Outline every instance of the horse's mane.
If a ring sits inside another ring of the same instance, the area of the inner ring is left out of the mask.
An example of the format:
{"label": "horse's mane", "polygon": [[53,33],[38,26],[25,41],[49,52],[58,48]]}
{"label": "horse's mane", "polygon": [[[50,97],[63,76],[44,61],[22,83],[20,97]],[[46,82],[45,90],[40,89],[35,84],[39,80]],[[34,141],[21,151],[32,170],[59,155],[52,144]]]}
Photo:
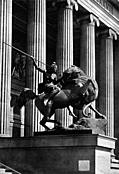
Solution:
{"label": "horse's mane", "polygon": [[92,79],[92,83],[90,83],[88,88],[87,89],[92,91],[93,89],[94,91],[97,90],[98,92],[98,85],[96,81],[92,78],[90,77],[86,74],[84,72],[82,69],[74,65],[72,65],[72,66],[68,68],[68,69],[63,72],[64,84],[63,83],[64,87],[68,85],[77,85],[81,84],[84,85],[87,81],[88,79]]}
{"label": "horse's mane", "polygon": [[80,70],[82,69],[74,65],[72,65],[72,66],[68,68],[68,69],[63,72],[64,85],[68,84],[66,83],[70,83],[70,84],[75,81],[75,84],[79,82],[81,82],[83,84],[88,80],[89,76],[86,75],[83,70]]}
{"label": "horse's mane", "polygon": [[83,70],[80,70],[82,69],[74,65],[72,65],[72,66],[68,68],[68,69],[63,72],[63,75],[66,74],[78,73],[82,76],[86,76],[86,75]]}

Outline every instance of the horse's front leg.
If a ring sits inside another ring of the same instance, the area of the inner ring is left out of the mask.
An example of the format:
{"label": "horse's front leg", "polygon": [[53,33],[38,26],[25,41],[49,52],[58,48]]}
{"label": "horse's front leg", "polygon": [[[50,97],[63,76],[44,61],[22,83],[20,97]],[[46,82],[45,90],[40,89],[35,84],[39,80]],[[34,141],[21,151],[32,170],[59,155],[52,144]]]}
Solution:
{"label": "horse's front leg", "polygon": [[49,118],[49,120],[47,117],[43,117],[43,118],[40,122],[40,123],[47,131],[51,129],[45,125],[47,121],[48,122],[49,122],[57,124],[58,129],[59,128],[62,127],[60,122],[56,121],[58,120],[53,120]]}
{"label": "horse's front leg", "polygon": [[42,117],[44,118],[40,121],[40,125],[42,125],[46,130],[50,130],[50,128],[49,128],[45,125],[48,120],[47,121],[47,117]]}
{"label": "horse's front leg", "polygon": [[75,118],[77,118],[77,117],[71,110],[70,106],[67,106],[68,112],[69,110],[69,115],[70,115]]}
{"label": "horse's front leg", "polygon": [[49,122],[57,124],[57,127],[62,127],[60,122],[58,122],[55,118],[54,120],[50,119],[46,121]]}

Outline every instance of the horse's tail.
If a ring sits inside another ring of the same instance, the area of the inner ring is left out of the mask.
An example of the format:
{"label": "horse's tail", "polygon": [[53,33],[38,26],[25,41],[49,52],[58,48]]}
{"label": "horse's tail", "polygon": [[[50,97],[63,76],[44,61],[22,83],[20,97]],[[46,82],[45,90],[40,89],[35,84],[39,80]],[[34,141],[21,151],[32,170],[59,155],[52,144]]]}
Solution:
{"label": "horse's tail", "polygon": [[15,107],[16,106],[20,108],[18,109],[21,109],[23,105],[24,106],[29,100],[33,99],[31,100],[35,99],[37,95],[29,88],[24,88],[23,90],[17,98],[16,101],[14,101],[11,105],[11,107]]}
{"label": "horse's tail", "polygon": [[100,118],[107,119],[105,115],[101,114],[95,107],[94,109],[92,105],[91,105],[91,103],[87,104],[83,109],[83,115],[87,117],[90,117],[88,116],[90,115],[86,114],[86,110],[88,107],[92,110],[97,114],[98,114],[98,118]]}
{"label": "horse's tail", "polygon": [[90,117],[87,113],[86,115],[86,110],[89,106],[90,108],[91,103],[87,104],[83,109],[83,111],[82,111],[84,116],[86,117]]}
{"label": "horse's tail", "polygon": [[100,118],[107,119],[105,115],[101,114],[95,107],[94,109],[92,105],[89,106],[91,110],[92,110],[96,113],[97,113]]}

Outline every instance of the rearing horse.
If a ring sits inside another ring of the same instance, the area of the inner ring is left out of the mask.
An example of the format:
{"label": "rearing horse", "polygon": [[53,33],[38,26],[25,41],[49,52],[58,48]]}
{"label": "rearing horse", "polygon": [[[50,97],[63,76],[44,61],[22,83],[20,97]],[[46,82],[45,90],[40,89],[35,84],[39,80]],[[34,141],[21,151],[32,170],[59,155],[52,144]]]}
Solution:
{"label": "rearing horse", "polygon": [[38,109],[44,116],[42,120],[40,122],[41,125],[48,130],[49,128],[45,125],[47,121],[48,122],[52,122],[57,124],[60,125],[60,123],[56,120],[52,120],[50,119],[51,117],[55,112],[55,110],[61,108],[61,109],[67,107],[69,110],[71,115],[74,116],[75,116],[70,110],[69,106],[71,106],[74,108],[78,109],[82,109],[83,111],[84,116],[87,116],[84,110],[87,108],[86,106],[90,107],[93,111],[97,112],[100,117],[104,118],[106,116],[104,116],[97,111],[96,109],[92,108],[91,103],[92,102],[97,99],[98,93],[98,87],[97,82],[90,77],[85,74],[81,69],[75,66],[72,66],[63,73],[63,78],[62,88],[53,98],[50,102],[51,102],[51,107],[49,107],[49,109],[46,108],[47,106],[44,101],[46,99],[48,99],[49,95],[44,93],[37,95],[31,90],[29,89],[25,89],[20,95],[16,103],[19,108],[21,108],[27,101],[31,99],[35,99],[35,104]]}

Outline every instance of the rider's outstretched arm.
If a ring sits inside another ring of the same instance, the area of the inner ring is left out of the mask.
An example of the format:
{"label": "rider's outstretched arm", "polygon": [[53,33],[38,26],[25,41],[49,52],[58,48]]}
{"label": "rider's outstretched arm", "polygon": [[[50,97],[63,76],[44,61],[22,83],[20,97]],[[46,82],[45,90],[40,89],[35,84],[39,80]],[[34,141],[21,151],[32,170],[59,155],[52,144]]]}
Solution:
{"label": "rider's outstretched arm", "polygon": [[45,73],[45,70],[42,69],[38,67],[35,61],[36,60],[33,60],[33,64],[37,70],[41,72],[41,73]]}

